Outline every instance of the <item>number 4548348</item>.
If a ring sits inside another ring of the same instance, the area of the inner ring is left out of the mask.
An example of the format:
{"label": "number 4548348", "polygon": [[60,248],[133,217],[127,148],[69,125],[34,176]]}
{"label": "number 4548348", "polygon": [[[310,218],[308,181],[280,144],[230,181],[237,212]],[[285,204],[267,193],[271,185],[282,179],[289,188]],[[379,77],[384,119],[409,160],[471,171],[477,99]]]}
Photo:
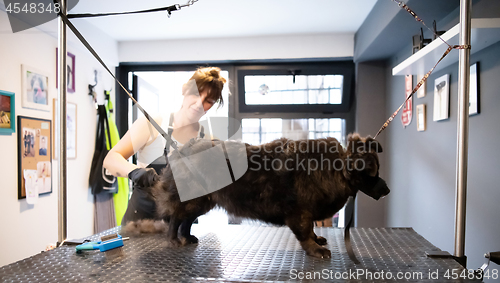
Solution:
{"label": "number 4548348", "polygon": [[52,3],[48,3],[46,6],[44,3],[25,3],[23,6],[22,3],[9,3],[7,7],[6,8],[6,12],[11,13],[19,14],[20,13],[32,14],[41,13],[59,13],[60,11],[60,4],[56,3],[52,5]]}
{"label": "number 4548348", "polygon": [[495,280],[499,278],[497,269],[488,269],[486,270],[481,278],[481,274],[477,273],[475,270],[471,269],[464,269],[461,271],[458,269],[453,269],[449,270],[448,268],[443,276],[447,279],[454,279],[452,280],[460,279],[493,279]]}

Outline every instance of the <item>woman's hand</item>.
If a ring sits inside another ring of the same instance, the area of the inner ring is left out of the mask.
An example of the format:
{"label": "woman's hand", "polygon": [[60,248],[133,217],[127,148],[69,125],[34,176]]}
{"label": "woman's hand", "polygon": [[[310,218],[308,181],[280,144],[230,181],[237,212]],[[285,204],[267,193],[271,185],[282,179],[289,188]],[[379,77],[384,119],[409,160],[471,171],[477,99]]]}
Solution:
{"label": "woman's hand", "polygon": [[[138,167],[138,166],[127,161],[130,157],[147,144],[149,139],[153,140],[157,137],[158,133],[146,118],[143,116],[135,121],[131,127],[118,143],[109,151],[103,163],[104,168],[106,168],[110,174],[119,177],[126,177],[130,172]],[[155,121],[160,125],[162,121],[161,117],[155,117]]]}
{"label": "woman's hand", "polygon": [[159,177],[156,172],[153,168],[136,168],[129,173],[128,176],[134,183],[134,188],[139,188],[148,191],[148,188],[152,187],[159,179]]}

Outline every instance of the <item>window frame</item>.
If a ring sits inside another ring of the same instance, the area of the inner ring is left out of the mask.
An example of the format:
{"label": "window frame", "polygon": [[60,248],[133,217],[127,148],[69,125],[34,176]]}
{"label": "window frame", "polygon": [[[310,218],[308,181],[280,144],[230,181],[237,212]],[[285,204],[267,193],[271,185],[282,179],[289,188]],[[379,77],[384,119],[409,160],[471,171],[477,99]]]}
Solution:
{"label": "window frame", "polygon": [[[238,112],[243,113],[253,113],[257,112],[264,113],[322,113],[326,114],[341,113],[345,113],[350,112],[353,94],[354,63],[351,61],[334,61],[332,62],[300,63],[278,64],[255,64],[235,67],[235,72],[237,84],[238,102]],[[343,75],[342,104],[293,104],[271,105],[249,105],[245,103],[245,92],[244,77],[248,75],[291,75],[293,71],[300,71],[296,75]]]}

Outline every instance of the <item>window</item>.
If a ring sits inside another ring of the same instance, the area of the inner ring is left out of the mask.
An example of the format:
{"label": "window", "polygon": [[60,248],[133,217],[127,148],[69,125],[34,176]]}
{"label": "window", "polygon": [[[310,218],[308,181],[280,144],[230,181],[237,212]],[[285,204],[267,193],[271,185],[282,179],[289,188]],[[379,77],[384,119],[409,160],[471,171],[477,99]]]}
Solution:
{"label": "window", "polygon": [[294,76],[290,75],[248,75],[244,77],[245,91],[245,101],[247,105],[268,105],[291,104],[342,104],[342,95],[343,75],[324,75],[296,76],[293,82]]}
{"label": "window", "polygon": [[354,67],[352,62],[328,62],[328,63],[284,65],[268,65],[239,67],[236,69],[238,82],[239,112],[259,112],[263,113],[274,112],[330,113],[339,112],[348,112],[350,107],[351,87]]}
{"label": "window", "polygon": [[251,118],[242,120],[242,140],[247,143],[257,145],[269,142],[283,137],[295,140],[302,139],[316,139],[320,138],[333,137],[343,143],[345,134],[345,120],[340,118],[320,119],[292,119],[270,118]]}

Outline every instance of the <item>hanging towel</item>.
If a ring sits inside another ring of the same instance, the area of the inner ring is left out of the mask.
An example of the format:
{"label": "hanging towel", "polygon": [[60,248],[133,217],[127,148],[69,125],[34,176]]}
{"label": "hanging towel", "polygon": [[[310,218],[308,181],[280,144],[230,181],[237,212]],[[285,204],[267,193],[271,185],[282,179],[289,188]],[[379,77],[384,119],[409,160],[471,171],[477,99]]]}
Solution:
{"label": "hanging towel", "polygon": [[[115,213],[116,222],[117,226],[121,226],[121,222],[126,210],[128,205],[129,195],[129,178],[119,177],[117,179],[118,185],[118,189],[117,193],[113,194],[114,207]],[[110,132],[110,136],[111,146],[107,143],[108,150],[112,148],[120,139],[120,137],[114,120],[113,109],[113,105],[109,98],[106,107],[108,118],[108,123]],[[108,139],[105,140],[108,141]]]}
{"label": "hanging towel", "polygon": [[103,162],[108,152],[107,145],[109,141],[105,141],[110,137],[106,109],[104,105],[98,105],[97,112],[99,118],[98,119],[96,135],[95,151],[92,160],[89,178],[89,185],[93,194],[95,195],[101,193],[113,193],[117,191],[117,186],[116,177],[108,173],[106,169],[103,166]]}
{"label": "hanging towel", "polygon": [[97,234],[103,231],[116,227],[116,222],[113,205],[113,194],[105,193],[94,194],[94,233]]}
{"label": "hanging towel", "polygon": [[117,191],[117,182],[115,177],[106,173],[106,171],[103,166],[103,161],[108,152],[107,145],[110,141],[109,127],[105,105],[98,105],[97,109],[98,119],[96,135],[96,140],[94,156],[93,155],[91,169],[89,177],[89,185],[94,196],[94,232],[98,233],[111,228],[116,227],[115,211],[113,203],[113,193]]}

